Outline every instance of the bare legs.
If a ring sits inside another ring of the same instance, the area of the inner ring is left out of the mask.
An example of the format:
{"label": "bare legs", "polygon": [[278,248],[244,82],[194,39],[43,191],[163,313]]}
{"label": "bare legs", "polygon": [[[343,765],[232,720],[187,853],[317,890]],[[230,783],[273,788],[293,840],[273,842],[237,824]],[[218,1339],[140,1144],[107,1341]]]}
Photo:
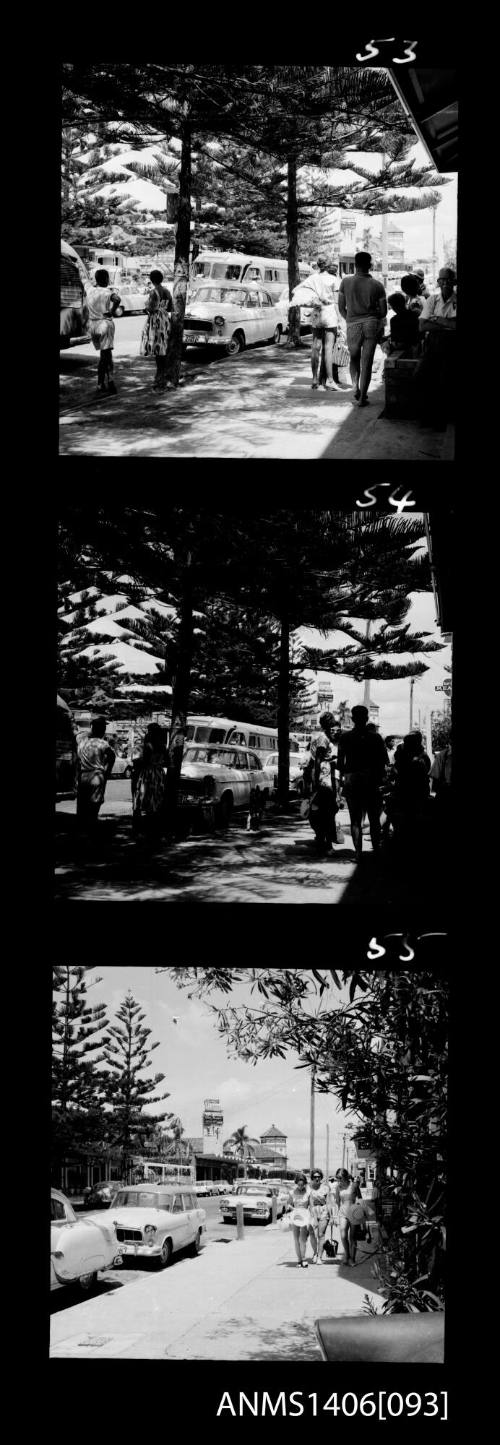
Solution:
{"label": "bare legs", "polygon": [[306,1264],[305,1257],[308,1235],[308,1226],[299,1227],[294,1225],[292,1229],[294,1241],[294,1245],[298,1264],[301,1266]]}
{"label": "bare legs", "polygon": [[344,1252],[345,1264],[354,1264],[356,1252],[356,1245],[352,1237],[352,1232],[350,1223],[346,1218],[341,1216],[339,1223],[342,1247]]}

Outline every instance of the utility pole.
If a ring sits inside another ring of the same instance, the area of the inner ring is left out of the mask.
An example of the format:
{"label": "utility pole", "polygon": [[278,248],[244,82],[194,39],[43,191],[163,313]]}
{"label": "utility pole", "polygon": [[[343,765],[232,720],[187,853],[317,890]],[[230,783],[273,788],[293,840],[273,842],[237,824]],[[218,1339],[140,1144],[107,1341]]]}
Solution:
{"label": "utility pole", "polygon": [[413,696],[415,680],[414,678],[410,678],[410,699],[409,722],[409,731],[411,732],[413,725]]}
{"label": "utility pole", "polygon": [[[363,703],[369,713],[370,703],[370,679],[365,677],[364,688]],[[366,624],[366,629],[365,636],[367,645],[370,638],[371,630],[371,622],[369,619]]]}
{"label": "utility pole", "polygon": [[313,1067],[311,1074],[310,1116],[310,1171],[312,1172],[315,1166],[315,1072]]}
{"label": "utility pole", "polygon": [[382,251],[382,273],[384,286],[387,290],[388,280],[388,217],[386,212],[382,216],[382,229],[381,233]]}
{"label": "utility pole", "polygon": [[436,250],[436,206],[432,206],[432,283],[434,287],[436,283],[436,265],[437,261]]}
{"label": "utility pole", "polygon": [[329,1126],[327,1123],[326,1128],[326,1161],[325,1176],[327,1183],[329,1176],[329,1135],[330,1133]]}

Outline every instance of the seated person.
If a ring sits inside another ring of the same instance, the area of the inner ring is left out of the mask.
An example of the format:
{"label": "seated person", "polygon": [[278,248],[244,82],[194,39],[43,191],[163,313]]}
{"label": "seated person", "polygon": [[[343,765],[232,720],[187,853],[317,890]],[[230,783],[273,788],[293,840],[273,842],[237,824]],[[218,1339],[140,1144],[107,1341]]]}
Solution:
{"label": "seated person", "polygon": [[408,311],[413,312],[420,316],[423,306],[423,300],[420,295],[420,279],[413,273],[409,273],[401,278],[400,287],[406,298],[406,304]]}
{"label": "seated person", "polygon": [[410,351],[418,344],[419,336],[418,317],[415,311],[407,309],[406,298],[402,292],[395,292],[388,297],[388,304],[395,314],[390,321],[390,337],[387,347],[388,355],[392,351],[398,349]]}
{"label": "seated person", "polygon": [[444,267],[439,271],[437,281],[438,291],[425,300],[420,318],[420,330],[426,332],[452,330],[456,329],[457,302],[456,279],[456,274],[452,267]]}

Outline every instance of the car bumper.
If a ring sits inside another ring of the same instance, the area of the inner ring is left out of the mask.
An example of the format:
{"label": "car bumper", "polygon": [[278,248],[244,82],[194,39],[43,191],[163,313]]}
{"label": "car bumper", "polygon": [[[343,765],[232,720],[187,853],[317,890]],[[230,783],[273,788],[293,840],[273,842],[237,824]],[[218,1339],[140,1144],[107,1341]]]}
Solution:
{"label": "car bumper", "polygon": [[227,346],[230,337],[225,336],[201,333],[196,333],[188,334],[184,331],[184,345],[213,345],[221,347]]}
{"label": "car bumper", "polygon": [[[260,1211],[249,1209],[244,1209],[243,1214],[244,1220],[253,1219],[265,1223],[267,1223],[271,1217],[271,1212],[267,1211],[265,1214]],[[232,1212],[223,1212],[222,1217],[224,1223],[236,1223],[236,1211]]]}

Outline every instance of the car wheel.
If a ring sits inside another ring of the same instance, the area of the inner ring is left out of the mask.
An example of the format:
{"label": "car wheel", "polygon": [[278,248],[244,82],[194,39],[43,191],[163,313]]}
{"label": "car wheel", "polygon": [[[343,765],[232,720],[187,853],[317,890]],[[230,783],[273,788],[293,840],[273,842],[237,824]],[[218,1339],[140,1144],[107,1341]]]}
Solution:
{"label": "car wheel", "polygon": [[81,1289],[86,1292],[93,1288],[97,1281],[97,1272],[95,1271],[91,1273],[82,1275],[79,1280],[79,1284]]}
{"label": "car wheel", "polygon": [[162,1244],[159,1259],[159,1268],[166,1268],[170,1264],[172,1256],[172,1244],[170,1239],[165,1238]]}
{"label": "car wheel", "polygon": [[124,314],[124,307],[122,306],[118,306],[120,307],[117,307],[115,312],[115,316],[123,316]]}
{"label": "car wheel", "polygon": [[200,1252],[201,1244],[201,1230],[199,1230],[195,1238],[190,1247],[190,1253],[193,1257],[197,1256]]}
{"label": "car wheel", "polygon": [[280,344],[282,333],[282,325],[277,325],[274,332],[273,340],[276,345]]}
{"label": "car wheel", "polygon": [[220,800],[217,810],[217,818],[218,826],[226,829],[229,824],[233,808],[233,798],[231,793],[225,793]]}
{"label": "car wheel", "polygon": [[245,343],[244,335],[240,330],[234,333],[226,348],[228,356],[239,354],[244,349]]}

